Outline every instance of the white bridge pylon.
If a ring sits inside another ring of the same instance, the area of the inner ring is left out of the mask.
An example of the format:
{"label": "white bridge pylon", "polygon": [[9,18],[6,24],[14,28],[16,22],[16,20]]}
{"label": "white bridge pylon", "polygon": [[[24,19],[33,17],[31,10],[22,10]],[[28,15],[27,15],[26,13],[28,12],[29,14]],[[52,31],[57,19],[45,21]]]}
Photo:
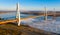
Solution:
{"label": "white bridge pylon", "polygon": [[20,7],[19,3],[17,3],[17,7],[16,11],[17,11],[16,17],[18,25],[19,27],[20,25]]}

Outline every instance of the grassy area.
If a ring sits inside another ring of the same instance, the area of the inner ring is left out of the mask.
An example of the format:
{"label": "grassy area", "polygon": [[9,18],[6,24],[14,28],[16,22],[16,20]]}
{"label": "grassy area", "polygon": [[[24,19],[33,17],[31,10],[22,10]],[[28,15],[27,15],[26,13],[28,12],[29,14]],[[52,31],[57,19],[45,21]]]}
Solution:
{"label": "grassy area", "polygon": [[[34,28],[30,27],[27,25],[22,25],[18,27],[16,24],[3,24],[5,25],[0,25],[0,35],[50,35],[52,34],[47,32],[45,33],[43,32],[45,31]],[[48,34],[46,34],[46,33],[47,33]]]}

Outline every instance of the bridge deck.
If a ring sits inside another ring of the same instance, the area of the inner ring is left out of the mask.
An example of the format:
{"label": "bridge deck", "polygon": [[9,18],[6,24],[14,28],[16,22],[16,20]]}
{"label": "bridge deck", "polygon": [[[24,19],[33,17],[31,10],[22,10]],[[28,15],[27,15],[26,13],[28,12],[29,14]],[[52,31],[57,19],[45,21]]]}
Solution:
{"label": "bridge deck", "polygon": [[[18,21],[18,19],[13,19],[15,20],[10,20],[0,21],[0,24],[5,24],[11,22],[13,23],[14,22]],[[21,20],[27,20],[29,18],[35,18],[40,16],[31,16],[27,18],[22,18],[19,20],[23,21]]]}
{"label": "bridge deck", "polygon": [[0,24],[5,24],[11,22],[16,22],[18,20],[6,20],[4,21],[0,21]]}
{"label": "bridge deck", "polygon": [[[12,20],[0,21],[0,24],[5,24],[11,22],[16,22],[17,21],[18,23],[18,19],[13,19],[15,20]],[[26,20],[30,18],[35,18],[41,16],[46,16],[44,15],[39,15],[37,16],[31,16],[27,18],[22,18],[19,20],[23,21],[21,20]]]}

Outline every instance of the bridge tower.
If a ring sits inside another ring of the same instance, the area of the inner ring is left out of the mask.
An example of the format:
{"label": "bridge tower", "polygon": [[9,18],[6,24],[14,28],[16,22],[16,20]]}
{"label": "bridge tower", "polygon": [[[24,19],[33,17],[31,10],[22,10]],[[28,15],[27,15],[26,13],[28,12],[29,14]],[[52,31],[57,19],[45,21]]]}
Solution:
{"label": "bridge tower", "polygon": [[17,22],[19,27],[20,25],[20,10],[19,3],[17,3],[16,8],[17,13],[16,16]]}
{"label": "bridge tower", "polygon": [[44,7],[44,11],[45,9],[44,14],[45,18],[44,18],[47,22],[47,15],[48,17],[46,7]]}
{"label": "bridge tower", "polygon": [[57,18],[56,17],[56,13],[55,8],[53,8],[54,14],[54,18],[53,19]]}

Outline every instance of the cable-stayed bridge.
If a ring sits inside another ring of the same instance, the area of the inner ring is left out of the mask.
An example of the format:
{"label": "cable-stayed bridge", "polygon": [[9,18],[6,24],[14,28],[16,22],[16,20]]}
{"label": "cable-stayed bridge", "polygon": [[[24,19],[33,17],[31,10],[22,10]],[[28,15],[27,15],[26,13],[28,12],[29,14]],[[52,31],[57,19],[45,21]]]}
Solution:
{"label": "cable-stayed bridge", "polygon": [[20,10],[19,3],[17,3],[16,8],[17,14],[16,15],[16,19],[10,20],[0,21],[0,24],[3,24],[11,22],[13,23],[16,22],[18,23],[18,26],[20,26],[20,22],[23,20],[27,20],[29,18],[35,18],[41,16],[46,16],[46,20],[47,20],[47,16],[51,15],[54,16],[54,14],[52,13],[47,13],[46,9],[45,7],[45,11],[46,13],[41,15],[35,16],[30,16],[27,18],[20,18]]}

